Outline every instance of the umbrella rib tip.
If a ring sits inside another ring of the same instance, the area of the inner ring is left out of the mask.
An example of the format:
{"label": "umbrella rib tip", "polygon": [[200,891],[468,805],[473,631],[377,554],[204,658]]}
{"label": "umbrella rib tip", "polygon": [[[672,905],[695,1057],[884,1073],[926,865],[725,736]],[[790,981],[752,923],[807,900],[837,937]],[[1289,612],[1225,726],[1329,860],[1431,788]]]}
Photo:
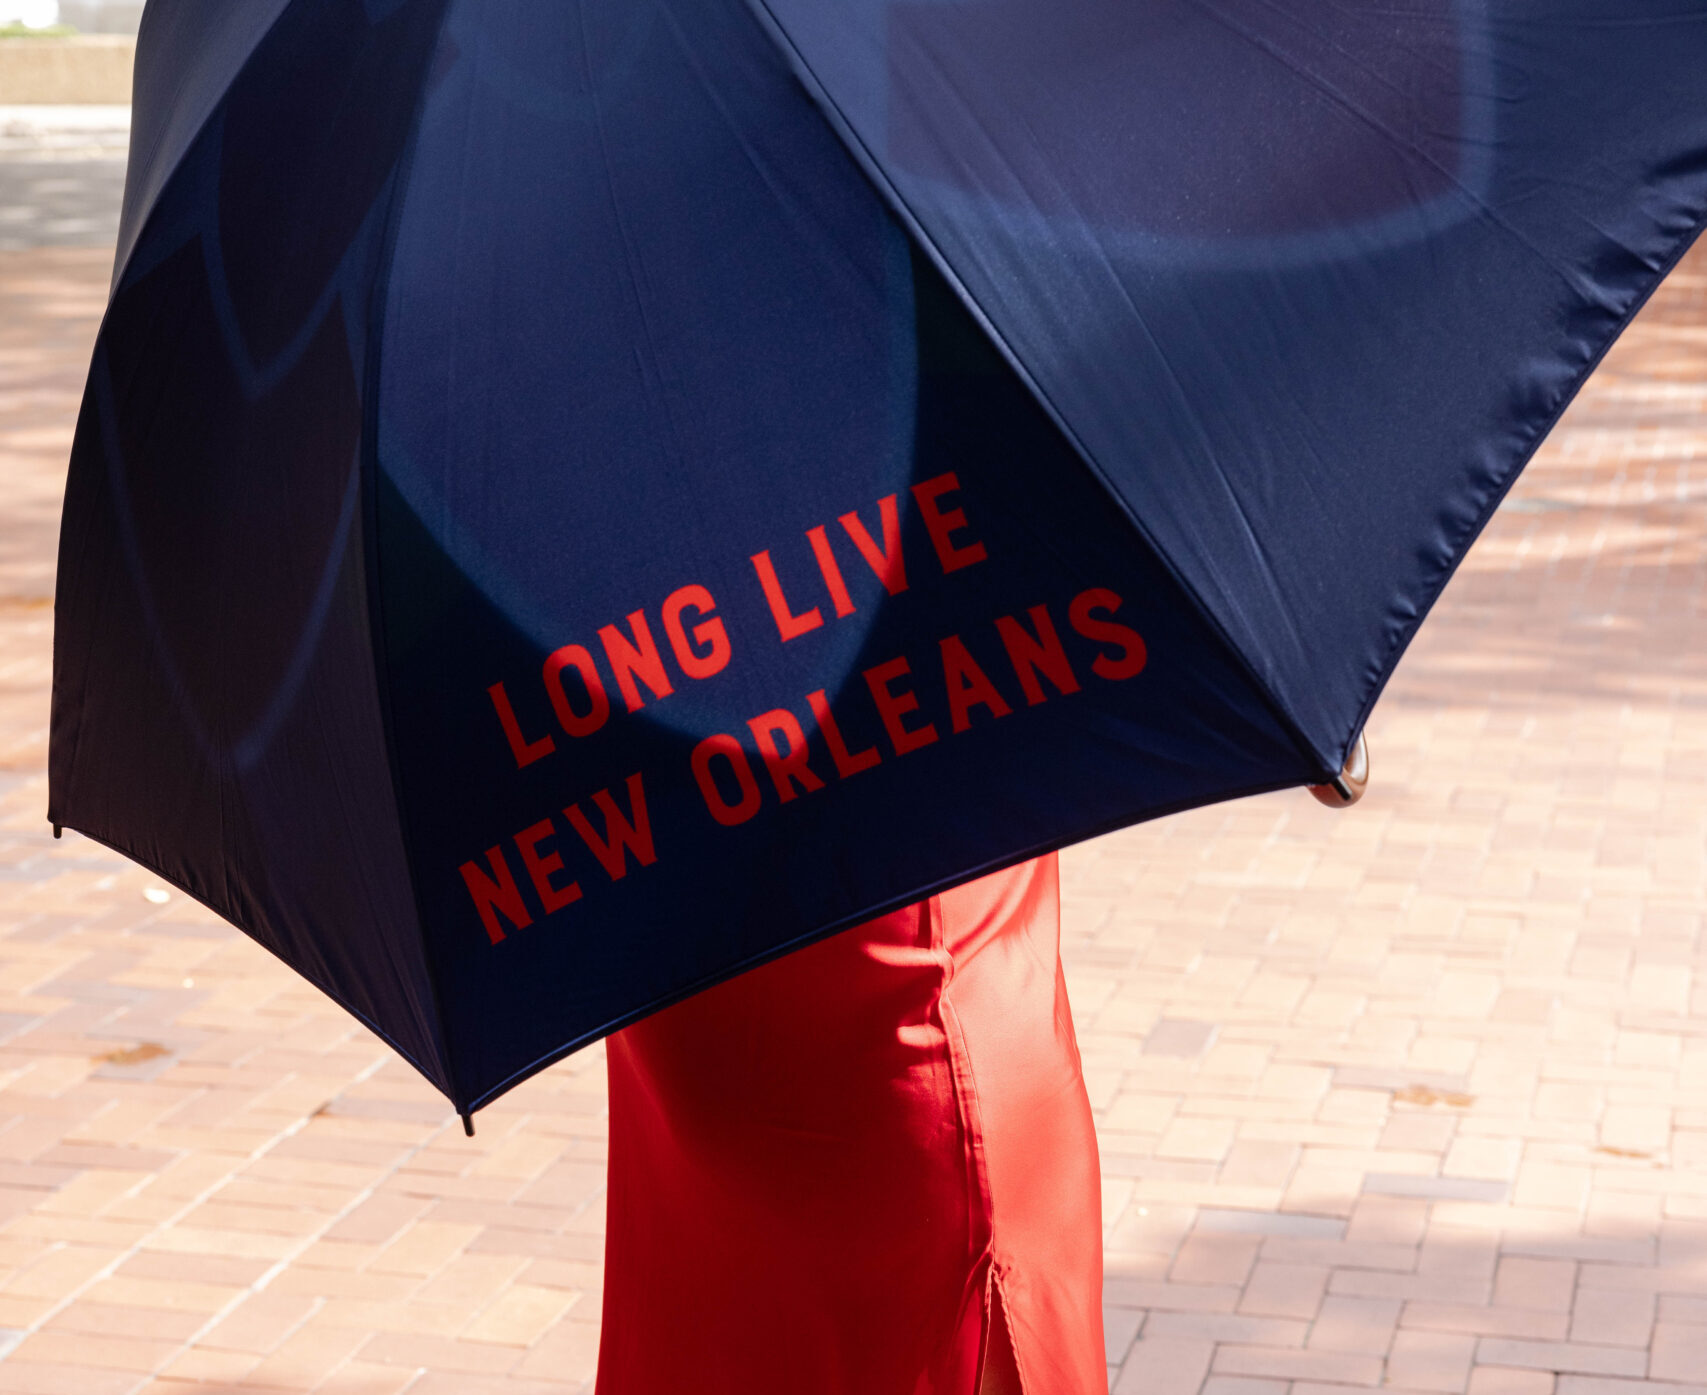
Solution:
{"label": "umbrella rib tip", "polygon": [[1318,801],[1331,808],[1346,808],[1358,802],[1366,791],[1369,775],[1369,762],[1367,742],[1364,733],[1360,732],[1341,772],[1326,784],[1308,786],[1310,792]]}

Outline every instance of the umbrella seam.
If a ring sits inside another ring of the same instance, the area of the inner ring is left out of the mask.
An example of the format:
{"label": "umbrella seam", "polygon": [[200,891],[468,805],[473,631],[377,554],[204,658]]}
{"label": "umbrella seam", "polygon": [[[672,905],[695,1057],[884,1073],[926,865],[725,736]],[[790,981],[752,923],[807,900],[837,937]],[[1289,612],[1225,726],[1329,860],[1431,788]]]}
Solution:
{"label": "umbrella seam", "polygon": [[782,51],[804,88],[889,208],[921,246],[957,296],[1090,471],[1229,651],[1256,689],[1258,695],[1307,761],[1316,766],[1321,780],[1333,777],[1342,762],[1320,752],[1240,646],[1235,643],[1218,614],[1210,607],[1153,536],[1086,445],[959,276],[853,126],[828,93],[765,0],[748,0],[750,8]]}
{"label": "umbrella seam", "polygon": [[[380,601],[377,514],[379,388],[385,314],[402,212],[413,173],[415,154],[431,84],[429,64],[415,101],[401,155],[394,170],[376,264],[365,347],[360,454],[363,547],[369,639],[374,666],[377,701],[400,837],[403,844],[407,879],[430,998],[452,1106],[467,1117],[477,1105],[465,1100],[457,1069],[450,1026],[417,878],[413,838],[402,792],[401,767],[396,745],[391,687],[387,665],[384,614]],[[450,5],[443,1],[431,51],[435,52],[442,43]]]}

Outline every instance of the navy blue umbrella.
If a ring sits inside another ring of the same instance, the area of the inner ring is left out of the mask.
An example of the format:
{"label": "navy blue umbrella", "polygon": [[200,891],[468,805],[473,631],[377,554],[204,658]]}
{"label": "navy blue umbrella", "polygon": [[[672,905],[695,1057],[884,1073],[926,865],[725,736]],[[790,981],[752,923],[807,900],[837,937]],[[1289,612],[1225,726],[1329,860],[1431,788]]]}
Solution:
{"label": "navy blue umbrella", "polygon": [[978,873],[1148,816],[1336,776],[1417,624],[1539,440],[1707,215],[1707,5],[1684,0],[1402,0],[1377,6],[1238,0],[150,0],[139,52],[133,148],[114,288],[94,356],[71,463],[59,568],[50,817],[119,849],[227,917],[368,1023],[467,1113],[577,1046],[751,964]]}

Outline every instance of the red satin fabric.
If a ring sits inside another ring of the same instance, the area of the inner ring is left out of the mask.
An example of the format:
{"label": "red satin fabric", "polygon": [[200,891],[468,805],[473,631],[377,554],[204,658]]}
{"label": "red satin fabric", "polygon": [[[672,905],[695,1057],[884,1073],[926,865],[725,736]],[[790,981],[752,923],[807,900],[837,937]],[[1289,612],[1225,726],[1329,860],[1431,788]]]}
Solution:
{"label": "red satin fabric", "polygon": [[1025,1395],[1104,1395],[1099,1176],[1093,1127],[1060,969],[1057,864],[1053,854],[931,898],[779,959],[644,1020],[610,1039],[610,1181],[600,1395],[975,1395],[990,1315],[1004,1311]]}

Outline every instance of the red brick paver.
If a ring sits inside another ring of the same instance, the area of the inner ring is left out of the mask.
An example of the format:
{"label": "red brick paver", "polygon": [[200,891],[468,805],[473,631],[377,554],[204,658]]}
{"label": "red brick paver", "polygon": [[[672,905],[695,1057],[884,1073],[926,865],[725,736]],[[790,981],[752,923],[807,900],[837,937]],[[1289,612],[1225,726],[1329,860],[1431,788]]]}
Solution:
{"label": "red brick paver", "polygon": [[[1110,1381],[1140,1395],[1343,1395],[1362,1387],[1485,1395],[1707,1395],[1707,1019],[1697,1013],[1707,853],[1707,252],[1686,262],[1601,370],[1454,582],[1370,723],[1376,780],[1363,806],[1336,815],[1293,793],[1202,811],[1099,840],[1067,856],[1068,968],[1104,1154]],[[478,1137],[465,1141],[441,1100],[365,1032],[238,934],[113,855],[72,835],[55,844],[42,821],[53,548],[64,459],[108,266],[99,251],[0,254],[0,1395],[287,1395],[563,1395],[591,1384],[601,1281],[604,1101],[602,1053],[585,1051],[483,1111]]]}

